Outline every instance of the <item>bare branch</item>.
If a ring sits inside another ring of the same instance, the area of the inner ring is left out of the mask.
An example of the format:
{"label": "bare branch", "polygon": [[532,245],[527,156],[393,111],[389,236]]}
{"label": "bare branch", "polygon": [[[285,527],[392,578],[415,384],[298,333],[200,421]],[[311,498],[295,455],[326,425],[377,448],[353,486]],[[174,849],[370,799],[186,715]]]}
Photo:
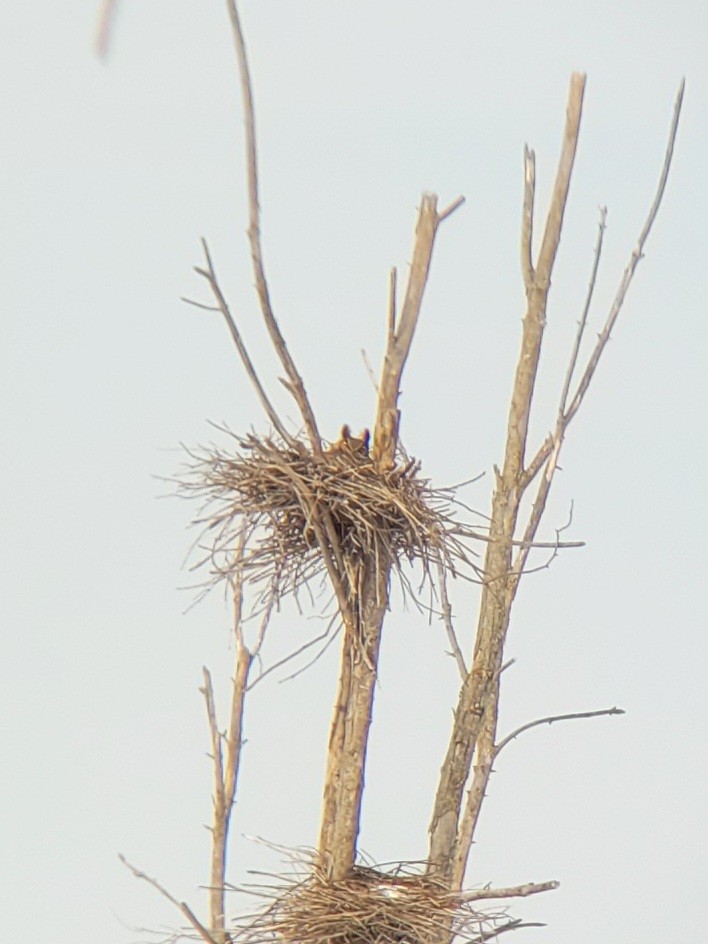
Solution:
{"label": "bare branch", "polygon": [[[548,213],[545,232],[537,266],[531,266],[532,279],[525,283],[527,299],[527,310],[524,322],[521,351],[518,362],[510,413],[503,476],[508,484],[514,479],[514,486],[523,467],[531,406],[546,318],[546,307],[551,275],[560,239],[560,234],[578,139],[585,80],[583,75],[575,73],[571,77],[562,148],[551,203]],[[529,181],[529,176],[535,181],[535,176],[527,149],[525,201],[522,247],[531,233],[526,215],[526,204],[534,187]],[[527,277],[529,273],[528,259],[522,259],[522,267]]]}
{"label": "bare branch", "polygon": [[422,304],[422,300],[428,276],[435,237],[439,223],[461,205],[462,198],[458,198],[440,215],[437,211],[437,197],[433,194],[423,194],[416,227],[414,247],[406,290],[397,326],[392,334],[390,313],[387,345],[382,368],[373,441],[372,454],[376,462],[384,468],[393,464],[398,442],[399,411],[397,406],[403,372],[410,350]]}
{"label": "bare branch", "polygon": [[608,709],[585,712],[579,712],[545,717],[525,724],[514,730],[501,741],[496,746],[494,750],[494,759],[496,759],[503,748],[522,733],[535,727],[546,724],[550,725],[556,722],[560,721],[591,718],[603,716],[621,715],[626,714],[624,710],[617,707],[613,707]]}
{"label": "bare branch", "polygon": [[269,595],[261,617],[255,642],[250,648],[250,653],[251,659],[258,657],[263,644],[266,630],[271,618],[277,599],[277,594],[273,588]]}
{"label": "bare branch", "polygon": [[[208,885],[210,921],[217,944],[228,944],[231,938],[225,927],[225,898],[228,837],[240,766],[245,697],[248,689],[248,679],[254,654],[245,646],[242,627],[244,578],[243,573],[248,528],[244,522],[238,534],[231,574],[235,646],[236,650],[234,672],[232,679],[229,726],[224,734],[219,731],[211,676],[207,667],[203,668],[204,685],[201,690],[205,697],[212,749],[214,789],[211,831],[211,860],[210,881]],[[260,647],[272,610],[272,598],[266,606],[262,615],[255,651]]]}
{"label": "bare branch", "polygon": [[455,895],[458,900],[466,902],[482,900],[490,900],[525,897],[551,890],[555,890],[561,886],[559,881],[552,880],[541,883],[527,883],[513,887],[509,887],[496,889],[488,887],[465,892]]}
{"label": "bare branch", "polygon": [[521,269],[525,286],[532,285],[535,275],[533,263],[533,221],[535,197],[535,178],[536,174],[535,161],[535,152],[525,145],[524,152],[524,192],[521,237]]}
{"label": "bare branch", "polygon": [[451,652],[457,664],[463,682],[467,675],[467,669],[462,652],[459,645],[455,631],[452,618],[452,610],[447,591],[446,570],[442,563],[437,561],[438,585],[440,596],[442,617],[451,648]]}
{"label": "bare branch", "polygon": [[[517,540],[516,539],[510,542],[513,547],[518,547],[524,549],[549,549],[553,550],[576,549],[587,546],[585,541],[539,541],[523,539]],[[465,536],[475,540],[489,544],[492,540],[490,536],[474,531],[468,531]]]}
{"label": "bare branch", "polygon": [[453,887],[461,887],[464,878],[469,852],[494,762],[504,746],[526,730],[545,723],[550,724],[556,721],[594,717],[605,715],[624,714],[622,710],[617,708],[583,713],[575,713],[544,718],[522,726],[495,746],[494,741],[497,719],[496,711],[499,695],[498,679],[487,700],[482,724],[477,743],[477,755],[463,813],[459,827],[457,840],[454,850],[452,877]]}
{"label": "bare branch", "polygon": [[681,111],[686,80],[682,80],[678,91],[662,169],[655,196],[635,247],[625,270],[605,325],[599,336],[597,343],[566,414],[565,421],[566,427],[575,414],[582,401],[621,309],[639,261],[644,257],[644,246],[653,226],[665,189],[671,165]]}
{"label": "bare branch", "polygon": [[337,614],[330,620],[325,632],[310,640],[291,652],[287,655],[266,668],[249,684],[249,691],[258,684],[266,677],[294,659],[318,643],[327,640],[339,614]]}
{"label": "bare branch", "polygon": [[281,684],[293,680],[305,672],[319,661],[323,657],[325,653],[337,638],[338,633],[336,633],[324,642],[324,644],[320,649],[306,664],[279,680]]}
{"label": "bare branch", "polygon": [[[206,270],[195,266],[195,271],[207,280],[217,302],[217,309],[223,316],[247,374],[271,423],[284,441],[291,445],[295,445],[295,441],[285,427],[267,395],[254,366],[225,298],[220,288],[206,240],[202,238],[202,245],[204,250],[207,266]],[[206,307],[193,302],[188,302],[199,307]]]}
{"label": "bare branch", "polygon": [[240,752],[242,741],[242,736],[244,701],[250,667],[252,660],[251,653],[242,645],[238,645],[235,672],[232,681],[232,698],[230,719],[226,739],[226,762],[224,774],[224,786],[225,806],[229,813],[233,806],[240,762]]}
{"label": "bare branch", "polygon": [[562,150],[544,235],[534,277],[548,287],[557,253],[577,145],[586,78],[584,74],[574,72],[571,77]]}
{"label": "bare branch", "polygon": [[576,368],[583,336],[585,330],[594,293],[606,226],[607,208],[603,206],[600,210],[600,220],[598,226],[598,233],[593,255],[593,263],[584,305],[576,333],[573,347],[561,394],[555,431],[542,446],[524,472],[521,481],[521,486],[524,491],[536,476],[549,455],[545,450],[548,442],[553,443],[557,442],[558,438],[563,436],[566,424],[565,415],[569,391]]}
{"label": "bare branch", "polygon": [[[345,626],[342,644],[339,684],[334,707],[329,741],[318,852],[322,871],[332,882],[346,878],[355,862],[360,820],[366,752],[371,721],[382,626],[388,606],[390,574],[393,558],[372,558],[358,562],[349,561],[350,569],[338,571],[354,591],[352,603],[346,598],[344,579],[334,586]],[[420,206],[409,275],[400,315],[395,317],[394,280],[390,283],[387,325],[387,344],[382,366],[371,455],[378,470],[393,468],[396,461],[399,422],[398,401],[403,370],[411,348],[427,280],[437,228],[441,218],[437,211],[437,197],[424,193]],[[442,217],[448,216],[462,203],[458,199],[443,212]],[[328,549],[320,543],[324,554]]]}
{"label": "bare branch", "polygon": [[492,769],[493,755],[493,739],[495,734],[497,713],[494,701],[498,698],[498,681],[493,687],[487,700],[483,718],[477,738],[476,758],[464,808],[458,828],[457,839],[453,852],[452,882],[455,889],[463,885],[470,850]]}
{"label": "bare branch", "polygon": [[[243,645],[243,616],[244,564],[248,531],[248,527],[245,518],[241,522],[239,530],[233,557],[234,557],[231,573],[230,584],[232,592],[233,616],[233,628],[234,636],[238,644]],[[264,623],[262,623],[262,632],[264,632],[272,609],[272,594],[264,613]]]}
{"label": "bare branch", "polygon": [[215,804],[224,807],[224,778],[221,739],[221,735],[218,728],[212,682],[208,668],[204,665],[203,670],[204,685],[200,690],[205,699],[212,750],[212,760],[214,767]]}
{"label": "bare branch", "polygon": [[[220,309],[218,306],[201,303],[182,295],[181,300],[187,304],[196,308],[212,313],[220,313]],[[204,270],[198,269],[195,266],[195,271],[204,276]]]}
{"label": "bare branch", "polygon": [[[680,84],[676,99],[661,173],[653,201],[635,247],[625,269],[608,316],[569,406],[564,414],[564,434],[579,408],[589,387],[622,307],[639,262],[644,256],[644,246],[654,224],[664,193],[671,165],[678,129],[685,87],[685,78]],[[526,476],[528,480],[535,476],[548,458],[554,447],[554,434],[549,434],[530,465]]]}
{"label": "bare branch", "polygon": [[[501,659],[515,593],[546,504],[567,425],[583,396],[613,326],[663,194],[677,129],[684,85],[679,91],[666,156],[657,194],[605,326],[570,406],[565,407],[592,296],[602,243],[602,230],[598,235],[593,272],[561,398],[555,430],[534,459],[529,470],[523,470],[529,416],[543,332],[550,276],[557,251],[579,127],[584,77],[575,75],[572,80],[563,149],[539,261],[531,282],[526,284],[528,304],[510,411],[504,466],[497,476],[484,572],[485,576],[473,667],[460,695],[450,746],[442,771],[431,828],[430,866],[447,874],[454,888],[461,882],[485,790],[498,749],[494,747],[498,708],[499,686],[492,669]],[[544,471],[516,559],[512,564],[513,541],[522,492],[543,466]],[[476,748],[477,760],[463,816],[459,818],[462,791]],[[522,265],[527,278],[529,270],[522,257]],[[529,230],[527,217],[521,227]],[[528,237],[528,232],[522,236],[522,245]]]}
{"label": "bare branch", "polygon": [[[524,489],[545,464],[544,472],[524,533],[524,541],[531,542],[535,538],[549,495],[565,433],[570,422],[577,411],[586,393],[621,309],[638,262],[643,256],[643,248],[656,216],[665,188],[675,143],[685,84],[682,80],[677,97],[663,165],[657,190],[650,210],[624,274],[607,319],[571,402],[567,408],[567,398],[592,297],[599,263],[606,215],[606,210],[602,208],[599,233],[595,249],[593,268],[583,311],[561,397],[555,431],[546,440],[522,476],[521,484]],[[513,569],[518,580],[523,571],[529,551],[523,547],[517,556]]]}
{"label": "bare branch", "polygon": [[246,140],[246,154],[249,208],[249,225],[248,234],[251,250],[251,256],[257,291],[265,324],[274,347],[288,378],[287,388],[291,393],[300,410],[311,446],[315,453],[321,452],[322,448],[316,421],[301,377],[290,354],[274,314],[264,268],[260,229],[260,214],[255,120],[252,86],[244,37],[235,0],[226,0],[238,60]]}
{"label": "bare branch", "polygon": [[607,215],[607,208],[603,205],[600,209],[600,217],[596,242],[593,254],[593,263],[584,305],[574,343],[560,399],[558,422],[561,422],[566,410],[568,395],[577,364],[582,340],[587,323],[590,309],[592,303],[602,251]]}
{"label": "bare branch", "polygon": [[520,548],[512,567],[512,571],[517,582],[523,572],[539,526],[543,516],[557,466],[559,456],[563,441],[563,429],[562,425],[557,429],[554,439],[553,448],[547,460],[543,476],[539,484],[536,497],[532,505]]}
{"label": "bare branch", "polygon": [[450,204],[438,213],[438,224],[444,221],[465,203],[465,197],[461,194]]}
{"label": "bare branch", "polygon": [[360,352],[368,378],[375,392],[378,393],[378,385],[376,377],[368,357],[366,350],[362,348]]}
{"label": "bare branch", "polygon": [[[524,533],[524,540],[526,544],[518,554],[513,569],[518,578],[524,572],[530,546],[534,540],[544,513],[555,473],[567,425],[565,415],[569,390],[574,374],[594,292],[601,255],[606,224],[607,209],[603,206],[600,210],[600,218],[596,243],[593,256],[593,264],[584,306],[578,326],[560,398],[555,430],[552,436],[553,447],[547,459],[543,477],[538,488]],[[521,490],[525,490],[541,468],[541,464],[536,465],[541,451],[532,460],[529,468],[521,474]]]}
{"label": "bare branch", "polygon": [[394,266],[390,271],[389,276],[388,313],[387,324],[387,337],[389,345],[395,343],[397,314],[397,270]]}
{"label": "bare branch", "polygon": [[526,280],[527,309],[523,321],[521,349],[516,370],[509,412],[504,460],[501,471],[496,470],[496,481],[484,568],[484,579],[472,667],[461,688],[447,751],[441,770],[430,828],[429,871],[458,888],[469,853],[476,814],[468,808],[461,823],[463,794],[478,743],[483,754],[491,752],[495,738],[499,691],[499,673],[512,605],[518,582],[511,569],[513,543],[522,495],[518,486],[523,469],[531,406],[546,318],[546,306],[552,268],[557,250],[578,137],[585,78],[574,73],[571,79],[563,142],[553,195],[538,263],[535,270],[529,263],[534,174],[528,148],[526,154],[525,187],[525,211],[522,223],[522,267]]}
{"label": "bare branch", "polygon": [[208,944],[219,944],[206,928],[204,927],[185,902],[180,902],[173,896],[155,879],[135,867],[126,859],[124,855],[119,854],[119,858],[124,865],[132,872],[135,877],[146,881],[151,885],[164,897],[179,909],[193,927]]}

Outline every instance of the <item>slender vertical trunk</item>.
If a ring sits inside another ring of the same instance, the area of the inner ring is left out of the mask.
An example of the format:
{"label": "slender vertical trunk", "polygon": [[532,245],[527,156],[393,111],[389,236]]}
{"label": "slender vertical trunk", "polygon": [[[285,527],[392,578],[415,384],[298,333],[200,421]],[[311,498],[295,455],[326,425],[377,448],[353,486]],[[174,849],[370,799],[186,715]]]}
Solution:
{"label": "slender vertical trunk", "polygon": [[321,868],[330,880],[337,881],[346,877],[355,863],[359,831],[368,740],[373,710],[373,702],[383,623],[388,604],[389,563],[368,561],[361,564],[358,599],[354,600],[355,625],[346,625],[342,644],[340,673],[329,742],[319,847]]}

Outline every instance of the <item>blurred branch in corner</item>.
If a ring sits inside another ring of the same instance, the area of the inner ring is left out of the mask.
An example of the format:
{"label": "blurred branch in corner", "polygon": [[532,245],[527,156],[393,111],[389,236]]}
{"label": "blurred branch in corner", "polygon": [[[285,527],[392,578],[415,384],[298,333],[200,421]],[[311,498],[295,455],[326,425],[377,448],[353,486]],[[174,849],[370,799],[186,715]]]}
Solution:
{"label": "blurred branch in corner", "polygon": [[106,61],[108,55],[112,34],[113,25],[115,21],[116,11],[119,4],[119,0],[103,0],[100,11],[94,44],[94,51],[96,56],[101,60]]}

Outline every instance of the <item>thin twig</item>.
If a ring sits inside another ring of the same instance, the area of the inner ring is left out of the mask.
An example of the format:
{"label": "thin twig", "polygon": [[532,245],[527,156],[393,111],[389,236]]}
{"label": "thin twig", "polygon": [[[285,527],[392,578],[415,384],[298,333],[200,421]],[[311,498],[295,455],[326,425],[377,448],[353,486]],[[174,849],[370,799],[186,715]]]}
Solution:
{"label": "thin twig", "polygon": [[[183,295],[180,300],[191,306],[201,310],[213,313],[222,313],[219,307],[215,305],[210,305],[199,302]],[[200,271],[195,267],[195,271],[199,271],[199,273],[199,274],[203,274],[203,270]]]}
{"label": "thin twig", "polygon": [[378,394],[378,383],[375,374],[368,357],[366,350],[362,348],[360,352],[365,369],[368,377],[375,392]]}
{"label": "thin twig", "polygon": [[559,411],[559,418],[561,422],[566,410],[568,395],[577,364],[583,336],[586,327],[593,298],[602,251],[607,215],[607,208],[603,205],[600,209],[600,217],[596,242],[593,253],[593,263],[584,305],[579,322],[571,355],[560,399]]}
{"label": "thin twig", "polygon": [[441,614],[451,648],[452,653],[463,681],[466,677],[468,672],[460,646],[456,635],[452,618],[452,609],[447,591],[446,570],[443,564],[438,560],[436,565],[438,576],[438,587],[440,596],[441,610]]}
{"label": "thin twig", "polygon": [[[554,472],[560,449],[559,440],[563,437],[567,423],[565,416],[569,391],[575,372],[583,335],[585,330],[596,283],[606,226],[607,208],[603,206],[600,210],[600,218],[596,243],[593,255],[593,263],[584,305],[575,338],[560,398],[555,430],[548,439],[555,448]],[[524,491],[537,475],[549,455],[544,453],[545,443],[522,474],[521,487]],[[535,533],[536,528],[529,521],[528,533]],[[537,520],[540,521],[541,514],[536,514]],[[546,471],[547,478],[550,469]]]}
{"label": "thin twig", "polygon": [[[575,373],[583,336],[587,323],[596,283],[606,227],[607,208],[603,206],[600,210],[600,218],[597,238],[593,254],[593,263],[584,305],[578,326],[560,398],[555,430],[551,437],[553,443],[557,445],[564,434],[567,423],[565,417],[569,391]],[[524,491],[535,477],[548,457],[541,448],[522,475],[521,480],[521,487]],[[527,532],[535,534],[541,515],[534,506],[534,513],[537,519],[536,528],[530,520]],[[555,455],[556,464],[560,448],[559,445]]]}
{"label": "thin twig", "polygon": [[[283,440],[291,446],[295,446],[295,441],[285,427],[267,395],[258,375],[219,285],[206,239],[202,238],[202,244],[206,260],[206,269],[195,266],[195,271],[207,281],[217,301],[217,309],[223,316],[247,374],[270,421]],[[201,307],[207,307],[191,301],[188,303]]]}
{"label": "thin twig", "polygon": [[286,656],[266,668],[249,684],[248,691],[252,689],[266,677],[275,671],[288,663],[315,645],[326,640],[329,636],[335,622],[339,617],[338,612],[331,619],[325,632],[310,640],[290,653]]}
{"label": "thin twig", "polygon": [[389,311],[387,345],[384,357],[379,385],[379,393],[373,439],[372,455],[377,463],[384,468],[393,466],[398,440],[399,412],[397,407],[404,367],[409,355],[419,316],[428,276],[437,229],[441,221],[446,218],[462,204],[462,198],[458,198],[442,213],[437,212],[437,196],[427,193],[422,196],[416,227],[414,246],[405,294],[395,331],[391,332],[390,308]]}
{"label": "thin twig", "polygon": [[438,224],[442,222],[450,216],[465,203],[465,197],[461,194],[445,208],[438,213]]}
{"label": "thin twig", "polygon": [[[625,269],[607,318],[570,403],[564,415],[564,433],[578,411],[589,387],[618,317],[639,262],[644,256],[644,246],[652,228],[662,200],[671,166],[677,135],[685,87],[685,78],[680,84],[676,99],[661,173],[653,201],[629,261]],[[533,477],[543,465],[550,455],[554,447],[554,435],[549,434],[528,468],[527,477]]]}
{"label": "thin twig", "polygon": [[559,881],[552,880],[541,883],[527,883],[513,887],[499,888],[483,888],[456,894],[457,899],[465,902],[481,900],[487,900],[525,897],[551,890],[555,890],[561,886]]}
{"label": "thin twig", "polygon": [[624,709],[614,707],[609,709],[572,713],[545,717],[525,724],[514,730],[497,744],[494,750],[494,759],[496,759],[503,748],[522,733],[535,727],[546,724],[549,725],[559,721],[582,719],[604,716],[621,715],[625,714]]}
{"label": "thin twig", "polygon": [[223,806],[224,801],[224,782],[221,737],[218,727],[212,681],[208,668],[204,665],[203,670],[204,685],[200,690],[205,700],[212,750],[212,760],[214,768],[215,801]]}
{"label": "thin twig", "polygon": [[566,414],[566,426],[579,407],[619,314],[639,262],[644,256],[644,246],[652,228],[663,197],[671,165],[681,111],[685,87],[685,78],[680,84],[675,103],[671,126],[661,173],[655,196],[635,247],[625,270],[605,325],[599,336],[597,343]]}
{"label": "thin twig", "polygon": [[298,405],[313,452],[318,453],[322,451],[321,441],[313,411],[308,398],[302,378],[296,368],[274,314],[264,268],[260,229],[260,213],[255,118],[252,85],[244,37],[235,0],[226,0],[238,60],[246,142],[246,154],[249,215],[248,237],[251,249],[251,256],[257,291],[265,324],[274,347],[288,378],[286,386]]}
{"label": "thin twig", "polygon": [[337,632],[331,638],[327,639],[322,647],[313,657],[310,661],[289,675],[280,679],[280,684],[293,680],[305,672],[319,661],[337,638]]}
{"label": "thin twig", "polygon": [[[523,539],[510,541],[512,547],[517,547],[523,549],[550,549],[554,550],[575,549],[581,548],[586,546],[586,542],[582,541],[539,541]],[[486,543],[491,543],[493,539],[489,536],[475,531],[465,531],[465,536],[478,541]]]}
{"label": "thin twig", "polygon": [[186,903],[178,900],[173,896],[156,880],[134,866],[126,859],[124,855],[119,854],[119,858],[128,869],[132,872],[135,877],[146,881],[151,885],[165,898],[178,908],[204,940],[209,944],[219,944],[216,940],[198,919]]}

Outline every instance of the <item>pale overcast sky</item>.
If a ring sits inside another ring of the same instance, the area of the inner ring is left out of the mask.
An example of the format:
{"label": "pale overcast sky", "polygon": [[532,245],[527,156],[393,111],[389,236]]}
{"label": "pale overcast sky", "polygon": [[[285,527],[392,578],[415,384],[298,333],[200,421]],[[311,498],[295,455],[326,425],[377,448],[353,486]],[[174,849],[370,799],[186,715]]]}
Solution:
{"label": "pale overcast sky", "polygon": [[[420,192],[433,189],[445,204],[463,192],[468,202],[440,231],[429,289],[403,393],[403,441],[439,485],[487,473],[465,499],[485,511],[502,436],[523,307],[518,251],[523,144],[536,148],[540,208],[554,178],[570,72],[589,74],[580,146],[554,285],[534,435],[547,432],[587,281],[600,203],[609,208],[606,250],[590,334],[598,330],[654,193],[676,91],[684,74],[688,85],[674,168],[646,257],[586,407],[572,429],[544,536],[565,522],[573,501],[572,537],[588,543],[525,581],[510,631],[501,733],[542,715],[621,705],[626,716],[536,729],[503,752],[492,782],[468,876],[470,884],[560,880],[561,889],[515,905],[513,913],[549,926],[517,933],[531,944],[696,941],[702,937],[708,861],[705,570],[708,245],[708,11],[702,2],[550,2],[252,0],[241,5],[255,80],[262,174],[263,237],[274,302],[327,436],[372,422],[373,393],[359,351],[377,364],[384,333],[386,274],[393,263],[405,269]],[[210,774],[200,684],[202,663],[210,664],[223,693],[229,670],[228,613],[218,592],[188,612],[195,577],[183,568],[192,511],[162,480],[180,466],[179,445],[211,440],[211,421],[264,431],[267,427],[219,319],[180,303],[180,296],[207,297],[191,266],[201,263],[199,237],[208,237],[222,281],[264,374],[277,376],[250,287],[238,80],[226,12],[220,0],[121,0],[107,63],[91,55],[99,0],[37,1],[0,8],[0,227],[2,279],[2,625],[0,665],[0,937],[10,942],[40,936],[58,944],[129,944],[181,917],[119,864],[119,851],[199,908],[207,873]],[[385,637],[360,846],[378,861],[420,858],[455,696],[456,674],[439,625],[398,611]],[[243,778],[234,825],[233,881],[245,881],[248,868],[279,868],[277,857],[244,835],[294,847],[316,842],[335,653],[293,681],[263,683],[249,704]],[[287,611],[275,626],[266,661],[310,638],[321,626]],[[476,598],[466,587],[454,597],[468,651]]]}

